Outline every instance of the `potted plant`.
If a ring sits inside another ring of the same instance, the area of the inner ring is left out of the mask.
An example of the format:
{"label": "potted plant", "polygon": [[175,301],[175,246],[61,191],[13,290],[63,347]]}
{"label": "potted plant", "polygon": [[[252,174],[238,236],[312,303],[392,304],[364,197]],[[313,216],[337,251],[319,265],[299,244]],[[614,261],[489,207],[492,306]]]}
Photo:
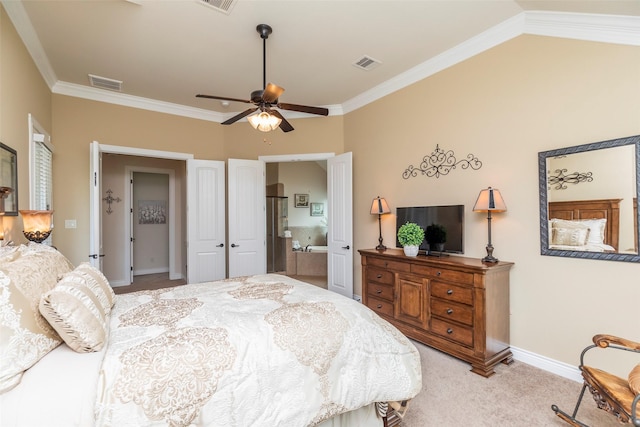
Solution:
{"label": "potted plant", "polygon": [[400,244],[403,245],[405,255],[410,256],[417,256],[420,244],[424,241],[425,236],[425,232],[417,223],[407,222],[398,229],[397,237]]}
{"label": "potted plant", "polygon": [[425,235],[430,247],[435,249],[441,253],[444,249],[444,244],[446,240],[447,235],[445,227],[439,224],[432,223],[431,225],[427,226]]}

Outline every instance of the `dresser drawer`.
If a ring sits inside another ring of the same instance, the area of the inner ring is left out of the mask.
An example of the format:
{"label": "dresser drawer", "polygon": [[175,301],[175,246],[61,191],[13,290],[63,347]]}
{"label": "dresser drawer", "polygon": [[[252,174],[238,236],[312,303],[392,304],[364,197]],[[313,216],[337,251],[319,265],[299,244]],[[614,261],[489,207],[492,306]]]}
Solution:
{"label": "dresser drawer", "polygon": [[435,318],[432,318],[431,329],[433,333],[462,344],[471,347],[473,346],[473,328],[459,325],[452,322],[449,322]]}
{"label": "dresser drawer", "polygon": [[472,288],[467,288],[446,283],[439,282],[434,280],[435,281],[431,281],[431,296],[451,301],[469,305],[473,305],[473,292]]}
{"label": "dresser drawer", "polygon": [[410,264],[404,262],[389,260],[382,259],[378,258],[368,257],[367,260],[367,266],[374,266],[381,267],[385,269],[389,269],[401,272],[410,272]]}
{"label": "dresser drawer", "polygon": [[382,314],[391,317],[393,316],[393,304],[392,302],[372,297],[367,298],[367,306],[378,314]]}
{"label": "dresser drawer", "polygon": [[431,298],[431,312],[433,316],[437,316],[447,320],[451,320],[471,326],[473,325],[473,309],[471,306],[459,304],[451,301],[443,300],[436,298]]}
{"label": "dresser drawer", "polygon": [[411,265],[411,272],[414,273],[433,277],[448,281],[455,282],[459,284],[473,284],[474,278],[474,274],[472,273],[444,269],[420,265]]}
{"label": "dresser drawer", "polygon": [[366,278],[368,282],[372,282],[371,281],[384,284],[393,285],[395,278],[394,272],[379,269],[371,268],[367,268],[366,273]]}
{"label": "dresser drawer", "polygon": [[394,289],[393,285],[389,285],[369,282],[367,284],[367,294],[371,297],[375,297],[384,299],[392,302],[394,299]]}

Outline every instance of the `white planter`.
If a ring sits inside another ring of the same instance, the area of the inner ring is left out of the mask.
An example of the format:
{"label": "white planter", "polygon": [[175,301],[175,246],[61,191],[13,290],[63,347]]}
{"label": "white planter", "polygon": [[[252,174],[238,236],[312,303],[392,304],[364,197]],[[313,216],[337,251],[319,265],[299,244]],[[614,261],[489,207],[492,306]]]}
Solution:
{"label": "white planter", "polygon": [[419,247],[420,246],[414,245],[408,245],[403,247],[405,255],[408,256],[414,257],[418,255]]}

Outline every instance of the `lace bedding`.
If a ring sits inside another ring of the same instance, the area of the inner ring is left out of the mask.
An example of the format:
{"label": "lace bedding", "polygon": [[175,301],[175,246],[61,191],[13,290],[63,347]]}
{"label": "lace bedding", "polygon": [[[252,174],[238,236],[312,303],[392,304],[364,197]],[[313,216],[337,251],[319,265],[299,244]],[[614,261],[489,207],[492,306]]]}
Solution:
{"label": "lace bedding", "polygon": [[96,410],[97,426],[200,425],[223,426],[315,426],[334,416],[378,402],[409,400],[421,389],[420,357],[412,343],[391,325],[360,304],[342,296],[284,276],[269,274],[118,296],[111,314],[110,334],[100,375]]}

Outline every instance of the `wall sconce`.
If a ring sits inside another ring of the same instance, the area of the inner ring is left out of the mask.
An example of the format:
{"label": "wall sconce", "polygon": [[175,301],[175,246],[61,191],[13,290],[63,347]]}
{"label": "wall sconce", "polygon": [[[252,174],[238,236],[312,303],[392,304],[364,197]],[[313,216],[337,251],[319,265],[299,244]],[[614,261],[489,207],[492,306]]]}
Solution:
{"label": "wall sconce", "polygon": [[488,189],[481,190],[473,209],[474,212],[487,212],[488,214],[487,221],[488,219],[488,243],[486,247],[487,252],[487,256],[482,259],[483,262],[487,262],[494,263],[500,261],[492,255],[494,249],[491,242],[491,218],[492,212],[505,212],[507,209],[499,190],[488,187]]}
{"label": "wall sconce", "polygon": [[379,243],[377,247],[376,245],[376,250],[386,250],[386,246],[383,245],[383,240],[381,232],[381,214],[387,214],[391,212],[387,203],[385,199],[378,196],[373,200],[370,213],[373,215],[378,215],[379,229]]}
{"label": "wall sconce", "polygon": [[52,230],[52,217],[53,211],[43,210],[19,210],[20,214],[22,215],[24,228],[23,233],[26,238],[32,242],[41,243],[48,238]]}
{"label": "wall sconce", "polygon": [[283,120],[271,113],[266,111],[263,111],[258,114],[250,115],[247,119],[253,128],[259,130],[263,132],[267,132],[272,131],[277,129]]}

